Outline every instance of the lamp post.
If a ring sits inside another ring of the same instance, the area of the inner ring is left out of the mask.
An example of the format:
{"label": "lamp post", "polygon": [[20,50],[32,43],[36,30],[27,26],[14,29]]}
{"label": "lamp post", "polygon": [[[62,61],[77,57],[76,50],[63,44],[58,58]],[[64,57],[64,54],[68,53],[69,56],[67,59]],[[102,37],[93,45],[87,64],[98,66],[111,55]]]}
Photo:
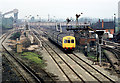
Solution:
{"label": "lamp post", "polygon": [[24,25],[26,29],[27,21],[27,16],[25,16],[25,24]]}
{"label": "lamp post", "polygon": [[116,14],[114,14],[114,34],[116,31]]}
{"label": "lamp post", "polygon": [[55,18],[57,17],[53,16],[54,17],[53,22],[56,22],[56,19]]}
{"label": "lamp post", "polygon": [[40,27],[39,19],[39,15],[37,15],[38,22],[37,20],[38,24],[38,27]]}
{"label": "lamp post", "polygon": [[29,26],[29,24],[30,20],[29,20],[32,15],[29,15],[27,21]]}
{"label": "lamp post", "polygon": [[37,15],[37,18],[39,22],[39,15]]}
{"label": "lamp post", "polygon": [[56,29],[56,20],[55,16],[53,16],[54,18],[53,23],[54,21],[55,31]]}
{"label": "lamp post", "polygon": [[50,20],[50,15],[48,13],[48,23]]}

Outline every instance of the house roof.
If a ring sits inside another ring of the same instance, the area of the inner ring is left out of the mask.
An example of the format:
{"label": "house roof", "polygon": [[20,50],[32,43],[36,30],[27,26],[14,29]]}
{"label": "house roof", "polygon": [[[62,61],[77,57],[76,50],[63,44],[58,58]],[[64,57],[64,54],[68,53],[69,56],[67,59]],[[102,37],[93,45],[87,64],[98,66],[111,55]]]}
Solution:
{"label": "house roof", "polygon": [[112,21],[108,21],[110,22],[103,22],[103,26],[104,24],[103,28],[102,27],[102,22],[98,22],[94,24],[91,25],[91,26],[93,29],[114,29],[114,24],[116,24]]}

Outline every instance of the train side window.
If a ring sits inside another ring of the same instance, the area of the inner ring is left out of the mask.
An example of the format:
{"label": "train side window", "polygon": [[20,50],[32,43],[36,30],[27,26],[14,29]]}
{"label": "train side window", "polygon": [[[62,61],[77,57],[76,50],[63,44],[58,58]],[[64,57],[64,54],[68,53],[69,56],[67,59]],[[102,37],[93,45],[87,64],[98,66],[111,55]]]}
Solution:
{"label": "train side window", "polygon": [[70,43],[70,40],[68,40],[68,43]]}
{"label": "train side window", "polygon": [[64,43],[67,43],[67,40],[64,40]]}
{"label": "train side window", "polygon": [[71,40],[71,43],[74,43],[74,40]]}

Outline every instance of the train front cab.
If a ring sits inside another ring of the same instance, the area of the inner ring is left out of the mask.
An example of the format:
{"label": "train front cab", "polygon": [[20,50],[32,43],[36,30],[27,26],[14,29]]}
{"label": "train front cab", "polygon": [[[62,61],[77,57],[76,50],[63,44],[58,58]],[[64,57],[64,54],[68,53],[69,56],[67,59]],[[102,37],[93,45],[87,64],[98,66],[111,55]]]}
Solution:
{"label": "train front cab", "polygon": [[62,47],[66,50],[74,50],[76,45],[75,38],[76,37],[70,36],[65,36],[64,38],[63,36],[63,40]]}

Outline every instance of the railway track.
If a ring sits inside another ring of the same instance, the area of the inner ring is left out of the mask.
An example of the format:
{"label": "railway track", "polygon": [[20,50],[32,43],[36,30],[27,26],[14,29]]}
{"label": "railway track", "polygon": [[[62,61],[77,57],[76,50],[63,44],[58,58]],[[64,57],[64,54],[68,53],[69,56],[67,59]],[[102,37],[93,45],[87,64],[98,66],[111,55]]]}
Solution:
{"label": "railway track", "polygon": [[120,46],[120,44],[118,43],[113,42],[109,41],[102,40],[105,41],[107,45],[115,46],[119,48]]}
{"label": "railway track", "polygon": [[[13,62],[9,59],[10,58],[5,55],[7,54],[2,54],[2,58],[3,56],[8,62],[9,60],[9,62],[14,68],[20,76],[21,77],[23,77],[21,78],[25,81],[24,82],[28,83],[28,79],[27,81],[23,75],[22,75],[20,71],[18,71],[18,69],[14,66]],[[0,39],[2,41],[1,45],[2,47],[2,44],[7,36],[7,34],[6,34],[2,35],[2,37]]]}
{"label": "railway track", "polygon": [[114,54],[112,57],[114,57],[114,59],[112,58],[110,58],[111,56],[110,57],[107,55],[106,56],[107,59],[113,68],[113,71],[114,69],[116,73],[119,74],[120,74],[120,51],[117,49],[111,48],[106,46],[102,46],[102,48],[111,52]]}
{"label": "railway track", "polygon": [[87,71],[87,72],[97,80],[100,82],[102,82],[103,80],[107,80],[106,81],[115,83],[115,81],[114,80],[110,78],[106,75],[102,73],[97,69],[95,68],[87,62],[80,57],[74,53],[70,54],[67,54],[69,58],[71,58],[75,63],[76,61],[76,65],[77,64]]}
{"label": "railway track", "polygon": [[5,54],[1,56],[4,57],[9,63],[10,64],[12,65],[15,70],[16,72],[17,70],[17,72],[20,76],[18,77],[22,77],[23,81],[23,82],[28,83],[30,83],[28,81],[21,73],[14,65],[12,61],[11,62],[10,58],[7,58],[9,57]]}
{"label": "railway track", "polygon": [[[114,55],[113,55],[113,58],[109,58],[109,56],[106,56],[107,59],[107,58],[109,62],[113,68],[116,71],[117,74],[120,74],[120,44],[117,43],[111,42],[110,41],[105,41],[106,42],[106,45],[102,46],[103,49],[107,50],[113,53]],[[114,58],[114,59],[113,59]]]}
{"label": "railway track", "polygon": [[114,54],[115,54],[115,56],[120,62],[120,50],[118,49],[113,48],[106,46],[105,47],[106,49],[110,51]]}
{"label": "railway track", "polygon": [[[105,41],[107,45],[110,45],[108,46],[104,46],[108,48],[106,49],[110,49],[110,51],[114,53],[116,58],[119,60],[120,60],[120,44],[108,41]],[[111,46],[113,47],[108,47]]]}
{"label": "railway track", "polygon": [[[47,42],[43,40],[45,39],[40,38],[43,42],[45,44],[44,48],[45,46],[45,48],[51,56],[56,63],[60,68],[69,80],[72,82],[72,81],[68,76],[68,74],[67,76],[65,71],[64,73],[64,71],[61,67],[57,62],[56,58],[58,58],[58,57],[72,70],[81,80],[81,81],[85,82],[85,79],[80,76],[81,75],[77,73],[79,72],[76,72],[76,70],[71,68],[73,67],[68,63],[70,61],[66,62],[68,61],[66,60],[62,57],[67,55],[67,57],[68,57],[81,68],[85,70],[88,74],[94,78],[94,80],[95,80],[101,83],[102,82],[104,81],[102,80],[108,81],[114,83],[116,82],[112,79],[108,77],[102,73],[98,70],[96,69],[92,66],[86,62],[76,55],[74,54],[69,54],[63,55],[63,56],[57,53],[57,51],[56,51],[47,43],[45,43]],[[54,54],[58,55],[55,57],[52,55]],[[50,49],[51,51],[52,52],[49,51]]]}
{"label": "railway track", "polygon": [[120,50],[106,46],[102,47],[105,48],[105,49],[111,51],[114,55],[115,53],[115,57],[120,61]]}
{"label": "railway track", "polygon": [[[60,55],[53,50],[46,42],[47,41],[43,41],[45,40],[39,37],[43,44],[43,46],[52,58],[60,69],[68,79],[70,83],[71,82],[72,83],[74,81],[80,81],[84,82],[84,81],[74,70],[67,62],[66,64],[66,61],[60,57]],[[61,65],[61,63],[62,63],[62,64]],[[73,75],[70,75],[71,74]]]}
{"label": "railway track", "polygon": [[7,57],[5,54],[6,59],[10,61],[9,62],[14,66],[15,70],[17,70],[17,72],[21,75],[19,76],[23,76],[22,77],[26,83],[36,82],[41,83],[42,81],[42,79],[35,74],[30,68],[25,65],[23,64],[25,63],[23,63],[17,59],[14,55],[15,54],[10,53],[4,45],[5,44],[3,44],[5,40],[10,33],[9,34],[5,34],[7,35],[1,38],[4,38],[1,44],[1,45],[8,55]]}

